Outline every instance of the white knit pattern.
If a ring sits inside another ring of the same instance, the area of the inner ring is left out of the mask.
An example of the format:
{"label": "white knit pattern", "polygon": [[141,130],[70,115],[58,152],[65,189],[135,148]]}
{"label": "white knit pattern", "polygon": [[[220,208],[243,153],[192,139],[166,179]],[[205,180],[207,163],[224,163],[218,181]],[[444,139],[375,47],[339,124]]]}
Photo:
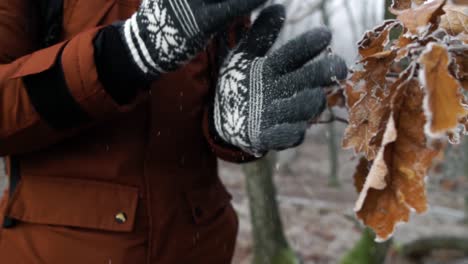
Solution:
{"label": "white knit pattern", "polygon": [[250,87],[249,104],[250,108],[249,112],[249,124],[248,128],[249,136],[254,147],[260,145],[260,135],[261,115],[263,108],[263,71],[264,59],[258,58],[252,62],[252,67],[250,71]]}
{"label": "white knit pattern", "polygon": [[[193,13],[186,0],[170,0],[168,1],[144,0],[138,12],[125,22],[124,27],[124,35],[132,56],[135,62],[144,73],[153,72],[162,73],[171,70],[177,65],[181,63],[194,54],[189,54],[190,45],[187,42],[188,37],[196,36],[200,32]],[[140,33],[144,31],[145,35],[145,40]]]}
{"label": "white knit pattern", "polygon": [[258,143],[261,120],[261,114],[263,95],[262,80],[261,75],[264,59],[258,59],[253,61],[246,58],[246,53],[231,53],[226,60],[227,63],[223,66],[220,72],[220,77],[215,98],[214,115],[215,127],[217,131],[224,140],[229,143],[251,152],[253,147]]}

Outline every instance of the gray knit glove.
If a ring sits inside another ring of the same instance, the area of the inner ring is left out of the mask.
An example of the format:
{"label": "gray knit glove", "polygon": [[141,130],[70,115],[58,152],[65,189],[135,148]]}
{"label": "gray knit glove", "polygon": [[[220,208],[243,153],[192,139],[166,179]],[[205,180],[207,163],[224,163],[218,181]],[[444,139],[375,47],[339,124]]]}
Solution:
{"label": "gray knit glove", "polygon": [[285,16],[284,8],[280,5],[274,5],[263,10],[249,32],[234,50],[228,55],[221,69],[216,91],[214,109],[214,120],[216,133],[225,141],[244,150],[249,153],[259,156],[270,150],[280,150],[296,146],[303,141],[308,122],[322,113],[326,105],[326,97],[321,87],[330,85],[339,80],[344,79],[347,74],[347,68],[344,61],[338,56],[325,54],[309,64],[305,65],[324,51],[331,42],[331,32],[324,28],[314,29],[291,41],[269,55],[265,55],[274,43],[283,24]]}
{"label": "gray knit glove", "polygon": [[132,17],[125,21],[121,29],[121,34],[134,62],[144,74],[154,78],[165,72],[169,72],[178,69],[180,65],[187,62],[196,54],[203,49],[211,35],[231,21],[236,17],[247,15],[254,9],[267,0],[143,0],[139,9]]}

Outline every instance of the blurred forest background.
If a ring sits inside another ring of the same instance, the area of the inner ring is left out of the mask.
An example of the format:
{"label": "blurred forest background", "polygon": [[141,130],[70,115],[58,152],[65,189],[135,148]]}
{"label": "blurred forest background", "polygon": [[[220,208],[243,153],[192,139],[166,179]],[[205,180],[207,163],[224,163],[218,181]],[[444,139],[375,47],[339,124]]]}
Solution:
{"label": "blurred forest background", "polygon": [[[466,139],[459,145],[449,146],[446,151],[444,161],[436,164],[427,179],[427,185],[430,209],[425,215],[413,215],[409,223],[399,226],[392,240],[376,245],[372,232],[364,228],[355,218],[353,210],[357,195],[353,181],[353,176],[358,159],[352,152],[341,150],[341,140],[346,124],[335,122],[330,124],[314,125],[309,131],[305,143],[298,148],[272,155],[267,159],[244,167],[222,163],[221,176],[234,196],[234,204],[240,217],[241,227],[234,264],[259,263],[344,263],[349,264],[398,263],[468,263],[468,143]],[[358,58],[357,43],[365,32],[381,24],[383,20],[395,18],[387,11],[392,0],[273,0],[268,3],[281,3],[287,7],[287,21],[276,47],[318,25],[325,25],[331,28],[334,34],[332,50],[345,58],[351,69]],[[344,109],[331,109],[322,119],[327,120],[330,114],[347,119]],[[279,212],[276,211],[272,195],[277,197]],[[468,1],[451,1],[468,7]],[[268,179],[273,175],[273,182]]]}
{"label": "blurred forest background", "polygon": [[[468,143],[466,139],[459,145],[447,148],[445,161],[435,166],[427,180],[430,209],[426,214],[412,216],[410,223],[398,227],[392,241],[375,245],[372,233],[366,229],[355,219],[353,209],[357,195],[352,178],[358,159],[351,151],[343,151],[340,146],[345,124],[336,123],[311,126],[304,144],[296,149],[274,154],[259,163],[242,166],[221,162],[220,171],[222,179],[234,197],[233,202],[240,218],[240,228],[234,264],[260,263],[265,264],[312,263],[454,263],[468,263],[468,157]],[[351,68],[358,57],[356,44],[364,32],[381,23],[389,14],[386,10],[391,1],[385,0],[273,0],[268,3],[281,3],[287,7],[287,21],[278,41],[277,46],[318,25],[328,25],[334,33],[332,51],[344,57]],[[332,109],[334,115],[346,118],[346,110]],[[6,186],[6,177],[0,174],[0,190]],[[276,199],[264,199],[269,195],[275,195]],[[433,248],[451,248],[440,250],[428,250]],[[280,212],[275,212],[276,202]],[[0,172],[4,167],[0,162]],[[262,185],[259,191],[258,184]]]}

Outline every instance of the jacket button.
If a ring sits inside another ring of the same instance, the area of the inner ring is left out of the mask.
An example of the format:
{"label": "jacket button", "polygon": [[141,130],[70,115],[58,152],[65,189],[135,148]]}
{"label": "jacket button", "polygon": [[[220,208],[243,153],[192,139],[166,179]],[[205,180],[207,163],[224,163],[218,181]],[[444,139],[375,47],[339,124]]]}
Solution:
{"label": "jacket button", "polygon": [[125,213],[124,212],[120,212],[116,214],[115,217],[115,221],[120,224],[124,224],[127,220],[127,217]]}

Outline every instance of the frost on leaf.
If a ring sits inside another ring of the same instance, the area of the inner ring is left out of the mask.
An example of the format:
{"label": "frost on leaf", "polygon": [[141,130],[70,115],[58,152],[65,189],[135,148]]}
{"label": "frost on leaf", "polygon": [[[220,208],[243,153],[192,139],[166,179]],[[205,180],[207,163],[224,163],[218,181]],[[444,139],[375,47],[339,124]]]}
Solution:
{"label": "frost on leaf", "polygon": [[423,54],[420,59],[420,63],[424,69],[421,70],[420,77],[426,90],[425,107],[426,116],[428,120],[426,128],[426,133],[430,135],[439,135],[444,134],[456,128],[460,118],[468,115],[468,111],[462,104],[463,96],[460,91],[461,86],[457,80],[449,73],[449,55],[446,49],[443,45],[435,44],[431,44]]}
{"label": "frost on leaf", "polygon": [[373,160],[377,153],[384,130],[386,121],[390,112],[388,101],[389,99],[386,93],[387,80],[386,75],[394,59],[396,54],[392,52],[386,52],[385,54],[379,53],[375,56],[371,56],[363,60],[365,70],[355,72],[346,85],[345,90],[349,112],[349,124],[346,129],[342,144],[343,148],[347,149],[352,148],[357,153],[363,153],[369,160]]}
{"label": "frost on leaf", "polygon": [[328,93],[327,96],[328,107],[344,107],[346,99],[345,98],[343,89],[335,89]]}
{"label": "frost on leaf", "polygon": [[401,10],[408,9],[415,5],[420,5],[426,1],[424,0],[393,0],[393,2],[391,6],[391,8],[397,10]]}
{"label": "frost on leaf", "polygon": [[[443,0],[418,1],[402,0],[394,0],[392,10],[398,17],[366,33],[359,45],[359,53],[361,57],[358,68],[344,84],[343,88],[349,115],[349,124],[345,131],[342,144],[344,148],[352,149],[362,157],[355,174],[355,186],[360,194],[355,206],[356,216],[377,233],[377,240],[383,241],[390,237],[398,223],[409,221],[411,210],[420,213],[428,210],[425,187],[425,178],[433,162],[442,159],[441,154],[447,139],[455,141],[463,135],[468,135],[468,104],[462,93],[462,87],[467,89],[468,79],[468,33],[466,29],[465,17],[460,15],[464,10],[445,5],[447,1]],[[396,26],[402,26],[402,33],[393,40],[389,40],[390,30]],[[428,135],[442,135],[444,140],[428,140]]]}
{"label": "frost on leaf", "polygon": [[425,3],[418,7],[401,11],[393,11],[397,16],[398,20],[402,22],[405,27],[414,35],[419,35],[426,31],[431,32],[437,27],[439,17],[444,14],[443,7],[447,0],[434,0]]}
{"label": "frost on leaf", "polygon": [[[410,81],[403,85],[395,96],[394,114],[389,119],[386,132],[392,140],[382,146],[382,160],[376,159],[370,167],[363,161],[359,164],[355,178],[356,185],[361,194],[366,190],[366,183],[373,180],[369,178],[377,176],[381,179],[381,173],[387,173],[384,175],[386,185],[384,189],[372,188],[368,189],[361,205],[357,203],[356,207],[357,215],[366,225],[371,227],[376,232],[378,240],[386,240],[393,234],[396,225],[400,222],[408,222],[411,208],[420,213],[427,210],[427,204],[424,179],[433,159],[438,152],[428,147],[424,134],[425,117],[422,109],[423,93],[417,81]],[[396,139],[392,139],[396,130]],[[385,170],[378,168],[386,166]]]}
{"label": "frost on leaf", "polygon": [[382,190],[387,186],[385,179],[389,172],[388,168],[384,159],[384,155],[386,150],[387,145],[395,141],[397,137],[397,133],[394,120],[393,118],[393,114],[390,114],[383,137],[382,145],[371,167],[361,191],[355,207],[355,211],[358,211],[362,209],[362,206],[369,190],[369,189],[373,189]]}
{"label": "frost on leaf", "polygon": [[468,92],[468,49],[462,52],[452,53],[452,64],[453,74],[456,78],[461,84],[463,89],[467,90]]}
{"label": "frost on leaf", "polygon": [[446,14],[441,17],[440,27],[444,29],[451,35],[455,36],[461,33],[468,33],[468,6],[446,5],[443,9]]}
{"label": "frost on leaf", "polygon": [[359,50],[359,54],[363,57],[361,58],[366,58],[377,53],[384,51],[385,45],[388,43],[389,39],[390,30],[394,27],[399,24],[397,21],[389,20],[377,27],[370,31],[365,32],[364,36],[358,44]]}
{"label": "frost on leaf", "polygon": [[406,34],[405,35],[406,32],[403,33],[405,34],[402,34],[395,43],[394,46],[397,50],[397,55],[396,60],[398,61],[407,56],[409,52],[408,46],[413,43],[414,39],[410,36]]}

